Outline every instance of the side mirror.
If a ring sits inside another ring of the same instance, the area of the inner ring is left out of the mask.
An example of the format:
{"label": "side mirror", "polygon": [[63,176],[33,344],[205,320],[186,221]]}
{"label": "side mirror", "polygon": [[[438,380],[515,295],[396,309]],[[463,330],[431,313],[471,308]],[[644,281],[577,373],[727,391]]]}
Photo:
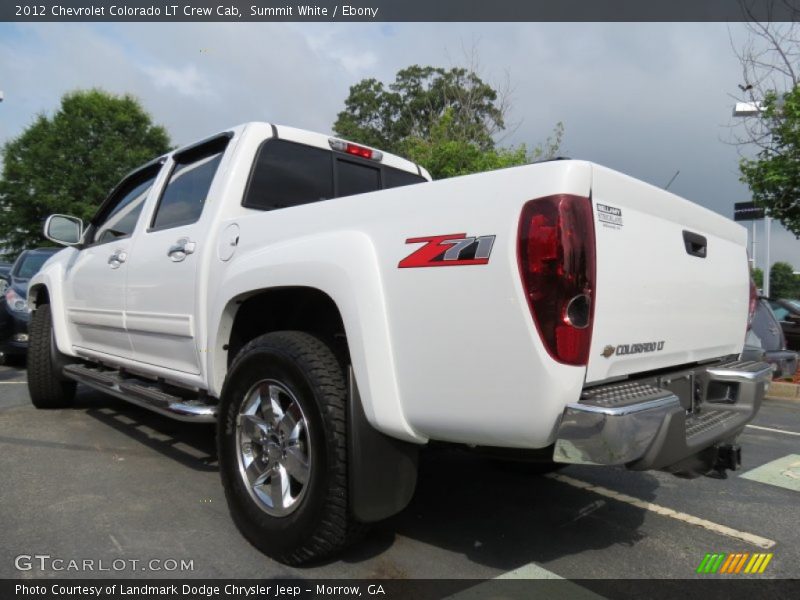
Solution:
{"label": "side mirror", "polygon": [[64,215],[56,214],[48,217],[44,229],[44,234],[46,238],[56,243],[67,246],[71,246],[80,243],[83,233],[83,223],[81,219],[75,217]]}

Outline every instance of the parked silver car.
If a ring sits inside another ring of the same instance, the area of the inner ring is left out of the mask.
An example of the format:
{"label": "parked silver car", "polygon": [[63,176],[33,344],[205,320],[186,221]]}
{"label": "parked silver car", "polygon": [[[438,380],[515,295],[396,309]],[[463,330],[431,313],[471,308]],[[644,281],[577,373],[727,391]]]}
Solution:
{"label": "parked silver car", "polygon": [[798,365],[798,353],[787,349],[786,340],[779,321],[773,312],[768,299],[761,297],[758,302],[752,324],[747,338],[746,346],[741,358],[753,360],[763,360],[773,365],[775,378],[790,377],[796,373]]}

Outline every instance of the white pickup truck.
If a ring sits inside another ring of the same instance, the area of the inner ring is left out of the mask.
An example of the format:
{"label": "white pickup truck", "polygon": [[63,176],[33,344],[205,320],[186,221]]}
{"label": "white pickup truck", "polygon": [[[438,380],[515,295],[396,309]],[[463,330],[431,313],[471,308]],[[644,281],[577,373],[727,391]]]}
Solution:
{"label": "white pickup truck", "polygon": [[29,390],[38,408],[68,407],[80,383],[184,421],[217,422],[220,472],[231,512],[243,535],[267,554],[294,565],[343,548],[361,527],[402,510],[414,493],[418,450],[431,441],[459,444],[550,464],[624,465],[631,469],[665,469],[685,476],[738,467],[740,456],[734,440],[759,407],[771,370],[766,364],[739,360],[755,298],[749,285],[745,228],[686,200],[588,161],[560,160],[434,182],[423,168],[402,158],[328,136],[265,123],[250,123],[165,155],[129,174],[112,192],[90,223],[55,214],[46,223],[46,237],[69,247],[52,257],[30,284]]}

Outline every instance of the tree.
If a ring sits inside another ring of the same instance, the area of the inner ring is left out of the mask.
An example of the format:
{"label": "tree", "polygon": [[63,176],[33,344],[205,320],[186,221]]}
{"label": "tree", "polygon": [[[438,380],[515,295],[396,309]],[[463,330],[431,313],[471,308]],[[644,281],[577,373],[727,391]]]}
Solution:
{"label": "tree", "polygon": [[4,164],[0,184],[0,239],[10,254],[43,243],[42,225],[47,216],[53,213],[71,214],[86,219],[90,218],[113,186],[129,171],[135,167],[168,151],[170,147],[169,136],[163,127],[155,125],[137,100],[130,95],[116,96],[97,89],[70,93],[62,97],[60,108],[50,117],[43,113],[18,137],[7,142],[3,149]]}
{"label": "tree", "polygon": [[763,288],[764,274],[761,268],[755,267],[757,268],[752,269],[751,274],[753,280],[756,287],[760,290]]}
{"label": "tree", "polygon": [[800,296],[800,288],[797,277],[794,274],[793,266],[785,262],[777,262],[772,265],[770,276],[770,295],[775,298],[794,298]]}
{"label": "tree", "polygon": [[333,127],[338,136],[405,156],[425,166],[435,179],[522,164],[541,158],[550,158],[557,154],[563,134],[563,126],[560,122],[546,142],[529,152],[525,145],[507,148],[497,147],[495,139],[506,127],[506,115],[510,107],[506,94],[485,83],[472,68],[452,68],[448,70],[437,67],[414,65],[398,71],[394,82],[387,86],[375,79],[365,79],[352,86],[345,102],[345,110],[339,113]]}
{"label": "tree", "polygon": [[750,12],[751,20],[746,23],[749,35],[743,47],[736,52],[742,67],[743,83],[738,86],[741,92],[736,99],[746,101],[760,107],[758,113],[744,119],[743,132],[733,140],[744,148],[755,148],[756,158],[743,158],[740,162],[741,180],[751,188],[754,201],[796,235],[800,237],[800,24],[795,18],[790,22],[757,21]]}
{"label": "tree", "polygon": [[526,164],[547,154],[548,159],[557,153],[563,131],[563,124],[557,124],[552,138],[548,138],[544,145],[537,147],[530,154],[524,144],[512,148],[494,147],[482,149],[479,145],[452,135],[450,127],[453,117],[448,109],[433,126],[427,137],[411,136],[404,141],[402,154],[425,167],[431,174],[434,179],[440,179],[490,170]]}
{"label": "tree", "polygon": [[483,150],[494,146],[492,135],[505,128],[506,104],[496,90],[481,80],[473,70],[462,68],[443,69],[435,67],[414,65],[398,71],[394,82],[387,86],[374,79],[365,79],[350,88],[349,96],[345,101],[345,110],[338,114],[334,129],[337,135],[394,152],[402,151],[404,142],[409,137],[427,138],[447,111],[450,115],[448,125],[450,135],[473,142]]}
{"label": "tree", "polygon": [[740,166],[742,181],[749,186],[754,200],[757,204],[766,208],[769,215],[777,219],[796,236],[800,236],[800,85],[779,97],[775,92],[768,92],[763,102],[762,119],[770,129],[771,140],[764,144],[755,159],[741,159]]}

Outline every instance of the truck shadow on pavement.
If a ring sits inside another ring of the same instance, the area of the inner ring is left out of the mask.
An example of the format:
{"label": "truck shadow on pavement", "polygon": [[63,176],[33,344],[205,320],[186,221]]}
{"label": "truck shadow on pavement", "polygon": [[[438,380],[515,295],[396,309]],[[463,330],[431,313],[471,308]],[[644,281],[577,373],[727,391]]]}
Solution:
{"label": "truck shadow on pavement", "polygon": [[[381,552],[396,534],[459,554],[478,564],[507,571],[532,562],[545,563],[561,557],[618,545],[633,546],[646,536],[639,531],[646,512],[602,498],[540,475],[526,473],[524,469],[510,468],[468,452],[439,450],[425,453],[421,460],[418,484],[414,498],[404,512],[376,526],[369,538],[341,558],[348,562],[357,562]],[[653,500],[658,483],[654,476],[642,475],[640,491],[642,500]]]}
{"label": "truck shadow on pavement", "polygon": [[86,415],[152,449],[188,468],[199,471],[209,472],[218,471],[214,425],[184,423],[170,419],[116,398],[85,389],[79,388],[74,407],[85,410]]}
{"label": "truck shadow on pavement", "polygon": [[[646,537],[638,531],[644,520],[645,512],[569,486],[544,476],[527,473],[524,469],[509,468],[470,452],[438,448],[422,452],[416,493],[409,506],[398,515],[373,526],[364,540],[337,557],[309,565],[315,567],[342,561],[355,564],[377,558],[382,572],[375,576],[393,578],[413,576],[394,564],[389,551],[400,536],[463,555],[473,563],[507,571],[531,562],[546,563],[561,557],[618,545],[631,546]],[[214,426],[178,422],[106,395],[81,388],[76,401],[76,408],[83,409],[88,416],[185,467],[198,471],[211,472],[218,470]],[[658,483],[654,477],[642,473],[636,494],[643,500],[653,500]]]}

